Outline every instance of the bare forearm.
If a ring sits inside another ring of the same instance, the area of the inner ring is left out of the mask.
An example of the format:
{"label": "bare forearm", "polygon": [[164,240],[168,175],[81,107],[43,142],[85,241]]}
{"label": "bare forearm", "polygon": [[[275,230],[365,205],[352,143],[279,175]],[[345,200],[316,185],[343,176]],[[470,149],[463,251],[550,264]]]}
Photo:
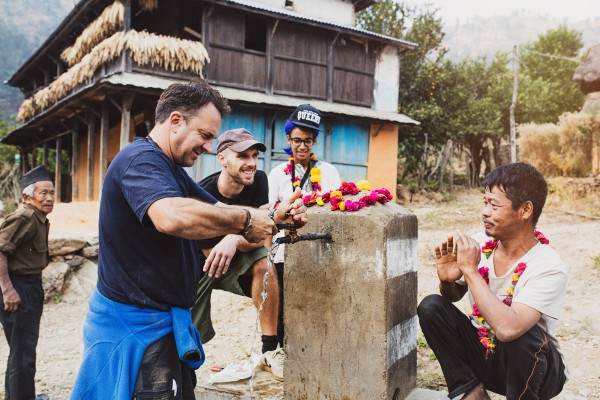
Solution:
{"label": "bare forearm", "polygon": [[219,207],[188,198],[165,198],[153,203],[148,210],[148,215],[158,231],[187,239],[205,239],[233,233],[238,233],[244,229],[247,216],[243,208]]}
{"label": "bare forearm", "polygon": [[264,246],[265,242],[266,241],[262,241],[257,243],[251,243],[249,242],[244,238],[240,235],[238,245],[237,247],[238,251],[244,252],[248,252],[253,251],[259,248]]}
{"label": "bare forearm", "polygon": [[456,284],[455,282],[440,282],[439,287],[441,295],[449,300],[453,302],[459,301],[464,295],[467,291],[467,286],[463,285]]}
{"label": "bare forearm", "polygon": [[513,310],[505,305],[490,289],[478,272],[465,274],[465,278],[469,286],[470,291],[479,311],[485,319],[487,323],[497,334],[502,332],[504,328],[514,326],[516,317]]}
{"label": "bare forearm", "polygon": [[8,260],[6,256],[3,252],[0,252],[0,289],[4,292],[9,289],[13,287],[8,272]]}

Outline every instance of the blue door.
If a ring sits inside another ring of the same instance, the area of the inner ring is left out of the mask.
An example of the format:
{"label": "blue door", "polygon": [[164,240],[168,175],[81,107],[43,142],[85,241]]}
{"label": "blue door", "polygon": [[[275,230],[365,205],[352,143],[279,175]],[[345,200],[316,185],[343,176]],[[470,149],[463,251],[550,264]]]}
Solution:
{"label": "blue door", "polygon": [[367,178],[367,167],[369,147],[370,122],[337,118],[328,127],[329,138],[327,138],[328,145],[327,150],[330,156],[326,159],[336,167],[342,180],[355,182]]}

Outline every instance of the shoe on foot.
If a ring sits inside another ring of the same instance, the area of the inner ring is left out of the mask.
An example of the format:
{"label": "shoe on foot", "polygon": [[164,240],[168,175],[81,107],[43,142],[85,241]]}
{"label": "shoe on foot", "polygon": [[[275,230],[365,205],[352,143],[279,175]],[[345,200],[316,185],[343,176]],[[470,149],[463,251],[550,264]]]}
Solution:
{"label": "shoe on foot", "polygon": [[283,381],[283,365],[285,358],[285,353],[282,348],[278,348],[278,349],[271,351],[266,352],[262,354],[260,361],[260,367],[261,369],[272,373],[275,379],[279,381]]}

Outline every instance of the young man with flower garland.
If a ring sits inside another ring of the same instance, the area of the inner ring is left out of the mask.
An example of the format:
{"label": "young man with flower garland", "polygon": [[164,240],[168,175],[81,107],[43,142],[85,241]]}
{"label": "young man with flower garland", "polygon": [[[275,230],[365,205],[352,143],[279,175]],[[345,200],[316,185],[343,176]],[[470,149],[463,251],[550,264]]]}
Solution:
{"label": "young man with flower garland", "polygon": [[[205,274],[200,281],[196,303],[192,309],[192,321],[199,331],[203,343],[206,343],[216,335],[211,320],[211,293],[215,288],[251,298],[258,310],[262,302],[263,278],[267,269],[267,252],[264,246],[264,241],[249,243],[241,234],[230,234],[216,238],[198,241],[198,245],[206,258],[203,269]],[[218,139],[217,148],[217,157],[223,169],[197,183],[216,199],[223,204],[260,208],[268,204],[268,184],[266,172],[257,169],[259,151],[266,152],[266,146],[257,140],[246,129],[240,128],[224,132]],[[261,367],[272,373],[277,380],[283,381],[283,352],[278,349],[277,324],[279,293],[276,273],[273,268],[268,275],[266,297],[260,317],[262,348]]]}
{"label": "young man with flower garland", "polygon": [[[321,113],[318,109],[308,104],[301,104],[293,112],[288,119],[284,128],[288,145],[284,150],[290,157],[288,161],[273,168],[268,177],[269,187],[269,203],[276,204],[293,192],[296,187],[300,187],[304,195],[310,194],[314,192],[324,192],[338,189],[342,183],[337,169],[332,165],[322,160],[318,160],[312,151],[313,146],[317,144],[317,137],[320,131]],[[274,258],[280,286],[280,293],[283,294],[283,277],[284,245],[281,245]],[[278,331],[279,343],[283,348],[283,295],[280,296]],[[280,233],[275,238],[284,235]]]}
{"label": "young man with flower garland", "polygon": [[[461,397],[468,400],[489,399],[486,389],[505,396],[509,399],[550,399],[560,393],[567,378],[566,366],[555,333],[557,319],[565,299],[567,282],[567,267],[554,250],[548,246],[548,241],[535,227],[543,208],[547,194],[547,184],[542,174],[528,164],[515,163],[498,167],[486,176],[482,217],[485,234],[471,238],[460,232],[448,237],[435,251],[441,295],[428,295],[418,306],[419,321],[426,339],[440,363],[448,388],[450,398]],[[467,293],[471,308],[468,317],[451,303],[459,300]]]}

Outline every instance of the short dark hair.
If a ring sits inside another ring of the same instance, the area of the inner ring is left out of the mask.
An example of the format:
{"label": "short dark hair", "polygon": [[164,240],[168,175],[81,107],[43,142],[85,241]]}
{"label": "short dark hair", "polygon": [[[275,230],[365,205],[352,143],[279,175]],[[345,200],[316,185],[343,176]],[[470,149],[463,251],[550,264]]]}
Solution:
{"label": "short dark hair", "polygon": [[223,117],[227,116],[231,110],[227,100],[222,96],[220,92],[213,88],[204,81],[194,81],[187,83],[179,83],[173,84],[163,91],[158,101],[155,112],[155,120],[157,124],[165,121],[173,111],[177,111],[181,112],[186,121],[201,108],[210,103],[212,103]]}
{"label": "short dark hair", "polygon": [[517,210],[521,205],[527,201],[531,201],[533,205],[533,225],[537,224],[546,200],[548,189],[547,183],[543,175],[531,165],[524,163],[512,163],[497,167],[489,173],[485,178],[484,183],[486,190],[491,190],[496,187],[506,194],[511,201],[514,210]]}

